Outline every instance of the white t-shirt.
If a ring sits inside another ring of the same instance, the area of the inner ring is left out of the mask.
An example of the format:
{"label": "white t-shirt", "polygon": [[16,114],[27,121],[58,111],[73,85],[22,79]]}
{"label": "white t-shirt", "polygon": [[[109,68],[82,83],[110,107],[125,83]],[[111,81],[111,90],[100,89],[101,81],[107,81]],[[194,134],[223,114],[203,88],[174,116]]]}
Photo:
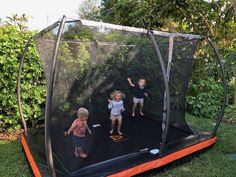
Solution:
{"label": "white t-shirt", "polygon": [[112,102],[108,104],[108,109],[111,109],[111,114],[115,116],[117,116],[121,114],[121,113],[124,109],[123,101],[122,100],[118,101],[113,100]]}

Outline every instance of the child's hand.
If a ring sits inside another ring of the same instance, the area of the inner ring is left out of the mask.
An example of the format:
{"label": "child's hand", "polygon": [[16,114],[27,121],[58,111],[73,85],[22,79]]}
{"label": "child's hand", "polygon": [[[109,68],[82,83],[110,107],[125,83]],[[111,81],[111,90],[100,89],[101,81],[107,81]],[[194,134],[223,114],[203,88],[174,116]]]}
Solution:
{"label": "child's hand", "polygon": [[124,110],[126,109],[122,109],[122,112],[126,111]]}
{"label": "child's hand", "polygon": [[91,136],[92,132],[91,129],[90,131],[89,129],[88,131]]}
{"label": "child's hand", "polygon": [[65,137],[66,136],[70,134],[68,132],[64,132]]}
{"label": "child's hand", "polygon": [[130,86],[134,87],[135,86],[132,82],[130,77],[128,77],[127,80],[128,81]]}
{"label": "child's hand", "polygon": [[112,103],[112,100],[108,99],[108,102],[111,103]]}
{"label": "child's hand", "polygon": [[147,97],[148,97],[148,94],[146,93],[143,94]]}

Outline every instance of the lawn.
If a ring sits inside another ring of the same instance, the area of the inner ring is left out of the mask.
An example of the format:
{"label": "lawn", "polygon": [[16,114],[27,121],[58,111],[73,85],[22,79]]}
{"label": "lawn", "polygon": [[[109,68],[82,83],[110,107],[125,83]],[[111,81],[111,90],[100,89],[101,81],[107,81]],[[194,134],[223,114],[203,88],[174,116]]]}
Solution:
{"label": "lawn", "polygon": [[24,155],[22,151],[21,145],[19,140],[15,140],[17,141],[0,141],[0,177],[27,177],[31,176],[31,172],[30,171]]}
{"label": "lawn", "polygon": [[[235,139],[236,131],[236,125],[231,125],[222,123],[218,132],[218,142],[213,148],[209,150],[197,157],[188,162],[166,171],[157,173],[155,171],[151,173],[138,176],[145,176],[156,177],[154,176],[163,177],[236,177],[236,160],[231,160],[227,154],[236,153],[236,137]],[[31,176],[29,168],[21,149],[20,141],[19,140],[15,141],[0,141],[0,177],[26,177]],[[187,115],[187,121],[191,124],[201,128],[202,127],[208,128],[212,127],[213,122],[207,119],[202,119]]]}

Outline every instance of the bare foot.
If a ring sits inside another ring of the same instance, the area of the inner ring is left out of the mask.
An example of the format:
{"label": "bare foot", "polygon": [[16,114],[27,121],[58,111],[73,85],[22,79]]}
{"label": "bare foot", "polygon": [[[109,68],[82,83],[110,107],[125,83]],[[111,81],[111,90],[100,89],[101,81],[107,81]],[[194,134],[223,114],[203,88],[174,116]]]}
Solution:
{"label": "bare foot", "polygon": [[87,154],[83,153],[80,153],[79,156],[84,159],[85,158],[87,158]]}
{"label": "bare foot", "polygon": [[113,134],[113,130],[109,130],[111,131],[108,133]]}
{"label": "bare foot", "polygon": [[79,155],[79,154],[76,150],[74,153],[77,158]]}
{"label": "bare foot", "polygon": [[124,134],[120,131],[118,131],[118,134],[120,135]]}
{"label": "bare foot", "polygon": [[144,115],[141,111],[140,114],[141,116],[145,116]]}

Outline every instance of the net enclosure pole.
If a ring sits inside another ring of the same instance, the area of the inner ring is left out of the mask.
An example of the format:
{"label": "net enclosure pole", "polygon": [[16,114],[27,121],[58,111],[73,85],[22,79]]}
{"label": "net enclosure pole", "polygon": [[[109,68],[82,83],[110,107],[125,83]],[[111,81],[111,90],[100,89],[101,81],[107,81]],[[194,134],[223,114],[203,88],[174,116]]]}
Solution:
{"label": "net enclosure pole", "polygon": [[20,59],[20,63],[19,67],[17,83],[17,97],[18,109],[22,123],[23,124],[24,132],[25,136],[28,136],[28,133],[26,121],[25,121],[23,112],[22,108],[21,93],[21,86],[20,88],[21,82],[21,77],[24,64],[24,60],[27,52],[28,50],[28,48],[32,41],[32,38],[30,38],[27,43],[23,52]]}
{"label": "net enclosure pole", "polygon": [[221,70],[221,77],[223,78],[221,78],[223,82],[223,99],[221,107],[221,110],[219,115],[216,121],[216,125],[215,125],[212,133],[213,137],[214,135],[215,137],[220,124],[223,117],[226,104],[227,100],[227,86],[225,73],[224,69],[224,65],[221,58],[217,48],[209,37],[207,37],[207,40],[212,48],[213,48],[215,54],[220,66]]}
{"label": "net enclosure pole", "polygon": [[[127,26],[117,25],[108,23],[98,22],[86,20],[72,20],[72,22],[74,22],[78,21],[83,25],[91,27],[95,27],[107,29],[111,29],[115,30],[131,32],[138,33],[148,34],[149,30],[143,28],[139,28]],[[203,37],[202,35],[187,34],[179,33],[172,33],[160,31],[152,30],[152,34],[155,35],[167,37],[182,37],[190,39],[199,39]]]}
{"label": "net enclosure pole", "polygon": [[154,36],[151,31],[148,33],[151,40],[154,46],[157,56],[158,60],[160,64],[163,77],[164,81],[165,90],[166,94],[166,110],[162,110],[165,112],[166,116],[165,129],[161,132],[163,133],[162,140],[160,148],[159,157],[162,157],[164,154],[164,149],[166,145],[166,142],[169,128],[169,124],[170,120],[169,121],[170,115],[170,97],[168,81],[166,70],[164,65],[163,58],[162,56],[159,48],[154,37]]}
{"label": "net enclosure pole", "polygon": [[46,108],[45,111],[45,143],[46,155],[49,172],[51,177],[56,177],[55,169],[54,168],[52,151],[51,138],[50,124],[51,120],[51,111],[52,103],[53,87],[55,71],[57,57],[61,36],[63,32],[66,19],[66,18],[64,15],[61,21],[60,20],[60,25],[57,34],[56,39],[54,45],[51,63],[51,66],[49,76],[49,80],[47,86]]}
{"label": "net enclosure pole", "polygon": [[26,53],[28,52],[28,48],[33,41],[34,40],[39,36],[44,34],[45,33],[49,31],[59,25],[58,24],[57,22],[56,22],[42,31],[36,34],[28,40],[25,47],[20,59],[20,63],[19,68],[17,82],[17,97],[18,109],[21,120],[23,125],[24,131],[25,136],[28,136],[28,133],[27,124],[24,118],[24,115],[22,107],[21,94],[21,77],[23,69]]}
{"label": "net enclosure pole", "polygon": [[[170,36],[172,37],[169,37],[169,46],[168,51],[169,49],[168,56],[168,61],[167,70],[166,72],[168,73],[166,74],[168,83],[169,83],[170,75],[172,61],[173,53],[173,49],[174,37]],[[162,126],[162,130],[163,132],[166,126],[166,113],[165,111],[163,113]],[[164,96],[164,101],[163,110],[167,110],[166,109],[166,91],[165,89]],[[162,137],[163,139],[163,135],[164,135],[163,133]]]}

